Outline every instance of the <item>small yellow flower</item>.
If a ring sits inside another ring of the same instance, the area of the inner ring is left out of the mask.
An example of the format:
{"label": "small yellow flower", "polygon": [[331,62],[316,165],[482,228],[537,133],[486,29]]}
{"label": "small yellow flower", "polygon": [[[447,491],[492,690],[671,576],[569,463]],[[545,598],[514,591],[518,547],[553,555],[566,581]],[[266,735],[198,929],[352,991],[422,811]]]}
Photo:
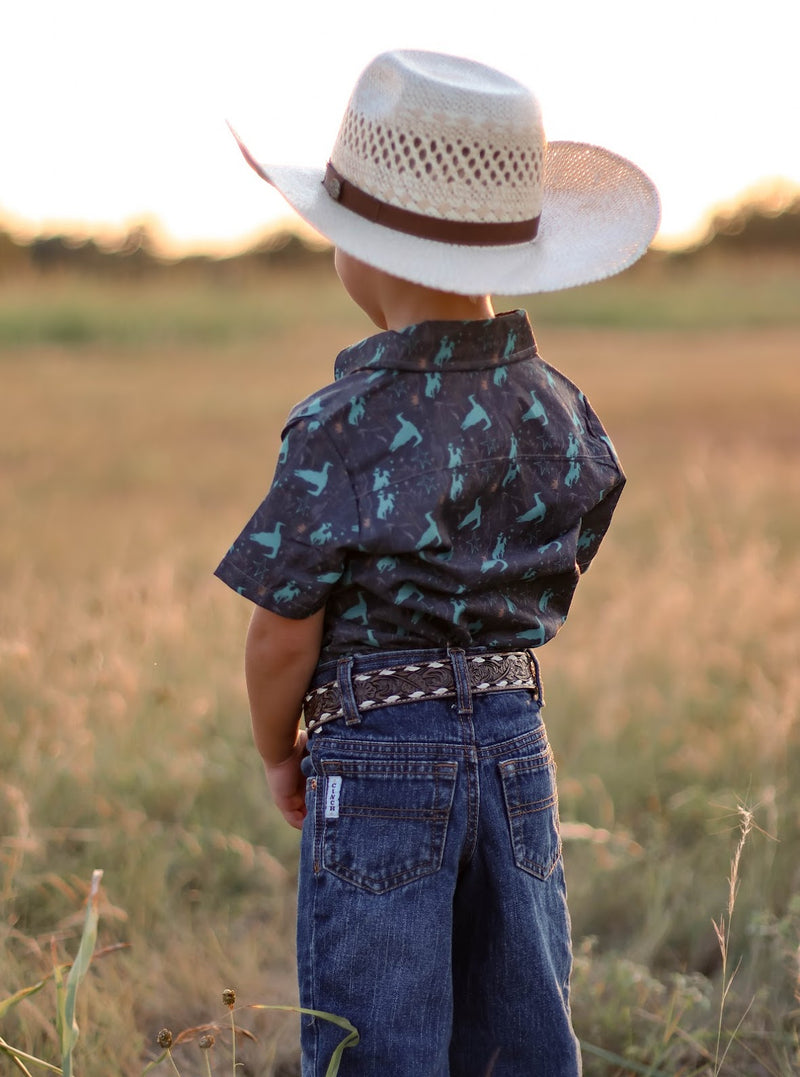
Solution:
{"label": "small yellow flower", "polygon": [[156,1039],[159,1047],[169,1050],[173,1043],[173,1035],[171,1030],[167,1028],[163,1028],[159,1032]]}

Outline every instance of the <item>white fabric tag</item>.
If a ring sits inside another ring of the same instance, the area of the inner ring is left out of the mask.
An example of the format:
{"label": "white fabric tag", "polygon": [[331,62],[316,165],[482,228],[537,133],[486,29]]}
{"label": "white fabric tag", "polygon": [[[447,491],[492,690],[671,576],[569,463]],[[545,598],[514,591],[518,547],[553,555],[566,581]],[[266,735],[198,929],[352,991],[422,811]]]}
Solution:
{"label": "white fabric tag", "polygon": [[339,803],[342,780],[342,776],[332,776],[327,779],[326,786],[325,813],[325,818],[334,819],[339,817]]}

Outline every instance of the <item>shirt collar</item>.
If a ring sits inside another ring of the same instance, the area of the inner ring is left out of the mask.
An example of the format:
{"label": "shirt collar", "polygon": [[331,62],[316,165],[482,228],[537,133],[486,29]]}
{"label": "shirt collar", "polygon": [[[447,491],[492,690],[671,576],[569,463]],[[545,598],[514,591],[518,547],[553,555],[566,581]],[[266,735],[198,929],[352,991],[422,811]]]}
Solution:
{"label": "shirt collar", "polygon": [[369,337],[342,351],[337,357],[335,365],[335,380],[360,370],[392,369],[397,370],[437,371],[471,370],[499,366],[536,356],[536,346],[527,313],[523,310],[515,310],[490,319],[461,321],[434,320],[417,323],[398,331],[385,331]]}

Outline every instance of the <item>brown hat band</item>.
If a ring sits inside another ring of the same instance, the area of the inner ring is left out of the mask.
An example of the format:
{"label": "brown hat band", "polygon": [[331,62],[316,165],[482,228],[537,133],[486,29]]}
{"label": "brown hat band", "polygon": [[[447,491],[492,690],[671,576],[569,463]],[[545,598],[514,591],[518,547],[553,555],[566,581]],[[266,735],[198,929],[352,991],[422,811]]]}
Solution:
{"label": "brown hat band", "polygon": [[396,231],[426,239],[449,243],[474,246],[505,245],[530,241],[537,236],[540,217],[510,222],[486,222],[456,221],[432,217],[388,204],[363,191],[342,176],[329,161],[322,183],[329,196],[345,208],[368,220]]}

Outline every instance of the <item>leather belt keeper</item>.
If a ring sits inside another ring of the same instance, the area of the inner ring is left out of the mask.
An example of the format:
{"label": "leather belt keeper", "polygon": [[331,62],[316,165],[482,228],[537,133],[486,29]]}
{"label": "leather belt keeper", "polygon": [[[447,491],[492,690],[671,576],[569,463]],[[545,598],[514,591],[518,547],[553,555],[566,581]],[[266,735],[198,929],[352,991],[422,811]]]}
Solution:
{"label": "leather belt keeper", "polygon": [[[352,673],[351,682],[358,710],[365,712],[378,707],[455,697],[457,693],[451,662],[445,658],[441,660],[389,666],[375,670]],[[530,653],[524,651],[493,654],[467,655],[466,660],[470,693],[477,694],[497,691],[530,690],[541,703],[538,675]],[[331,681],[309,691],[305,696],[303,709],[307,728],[312,731],[319,726],[343,717],[344,711],[338,683]]]}

